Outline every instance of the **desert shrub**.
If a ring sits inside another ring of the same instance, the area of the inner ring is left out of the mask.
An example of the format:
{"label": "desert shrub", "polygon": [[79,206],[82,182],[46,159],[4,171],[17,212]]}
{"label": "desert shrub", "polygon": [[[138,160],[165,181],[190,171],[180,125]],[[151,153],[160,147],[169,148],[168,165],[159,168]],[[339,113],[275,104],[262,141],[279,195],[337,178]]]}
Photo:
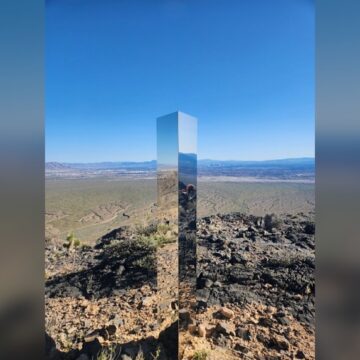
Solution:
{"label": "desert shrub", "polygon": [[112,347],[102,349],[97,355],[94,359],[93,357],[92,360],[119,360],[120,358],[120,351],[115,348],[117,347],[114,346],[110,346]]}
{"label": "desert shrub", "polygon": [[137,267],[150,272],[151,271],[155,271],[156,261],[155,262],[156,258],[152,255],[154,254],[149,254],[135,260],[134,260],[133,264]]}
{"label": "desert shrub", "polygon": [[199,350],[194,353],[193,360],[206,360],[208,356],[208,352],[204,350]]}
{"label": "desert shrub", "polygon": [[149,236],[157,232],[157,228],[156,224],[144,225],[140,224],[136,224],[135,227],[135,233],[141,236]]}
{"label": "desert shrub", "polygon": [[144,354],[143,354],[142,350],[140,350],[137,355],[135,359],[136,360],[145,360]]}
{"label": "desert shrub", "polygon": [[72,248],[76,248],[80,246],[81,244],[80,240],[77,238],[76,237],[73,232],[72,232],[67,235],[66,242],[64,243],[64,247],[68,248],[68,249]]}
{"label": "desert shrub", "polygon": [[277,229],[281,227],[282,221],[274,214],[266,214],[264,218],[264,225],[266,230],[271,231],[271,229],[275,228]]}
{"label": "desert shrub", "polygon": [[168,243],[175,242],[177,237],[176,232],[172,229],[170,225],[166,224],[159,224],[157,225],[150,225],[145,227],[137,225],[136,228],[136,232],[138,236],[138,240],[139,240],[149,246],[160,247]]}
{"label": "desert shrub", "polygon": [[171,226],[168,224],[162,224],[162,223],[157,225],[157,233],[160,233],[165,234],[169,231],[171,231]]}
{"label": "desert shrub", "polygon": [[140,270],[146,278],[152,278],[156,273],[156,248],[148,242],[142,241],[139,239],[132,239],[130,240],[125,240],[121,242],[115,243],[109,246],[105,247],[102,256],[104,262],[115,266],[115,264],[120,264],[125,266],[129,274],[133,273],[134,274]]}
{"label": "desert shrub", "polygon": [[153,360],[159,360],[160,355],[161,351],[159,347],[158,347],[155,353],[155,354],[152,355]]}
{"label": "desert shrub", "polygon": [[145,236],[143,235],[138,238],[138,240],[141,242],[151,247],[157,247],[161,245],[159,244],[162,244],[164,240],[163,238],[156,235]]}

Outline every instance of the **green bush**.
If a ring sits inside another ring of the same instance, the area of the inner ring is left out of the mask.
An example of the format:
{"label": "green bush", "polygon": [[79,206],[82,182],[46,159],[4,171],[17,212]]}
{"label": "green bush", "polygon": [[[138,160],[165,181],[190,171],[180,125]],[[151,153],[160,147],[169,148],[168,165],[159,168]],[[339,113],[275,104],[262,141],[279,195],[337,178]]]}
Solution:
{"label": "green bush", "polygon": [[160,247],[166,244],[171,243],[176,241],[177,236],[174,230],[172,230],[171,226],[166,224],[160,224],[156,225],[150,225],[145,227],[140,225],[136,225],[136,231],[139,240],[147,245],[155,247]]}
{"label": "green bush", "polygon": [[194,353],[193,360],[206,360],[208,356],[208,352],[204,350],[199,350]]}
{"label": "green bush", "polygon": [[80,240],[77,238],[76,237],[73,232],[72,232],[67,235],[66,242],[64,243],[64,247],[66,247],[68,249],[72,248],[76,248],[80,246],[81,244]]}

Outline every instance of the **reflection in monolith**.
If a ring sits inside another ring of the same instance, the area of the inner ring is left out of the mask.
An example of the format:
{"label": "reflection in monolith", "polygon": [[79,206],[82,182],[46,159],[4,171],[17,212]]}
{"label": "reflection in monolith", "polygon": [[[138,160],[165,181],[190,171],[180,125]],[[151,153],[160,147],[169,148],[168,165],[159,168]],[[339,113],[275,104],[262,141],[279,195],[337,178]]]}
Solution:
{"label": "reflection in monolith", "polygon": [[157,250],[157,280],[158,302],[158,319],[160,330],[170,335],[165,337],[173,339],[164,343],[168,358],[178,360],[178,189],[178,128],[177,113],[157,118],[157,186],[158,208],[158,227],[161,227],[166,236],[158,245]]}
{"label": "reflection in monolith", "polygon": [[195,324],[196,288],[196,210],[197,188],[197,146],[196,142],[197,132],[197,119],[184,114],[180,114],[178,126],[179,133],[178,178],[178,187],[179,235],[178,239],[179,257],[179,354],[181,357],[186,350],[186,332],[190,330],[191,325],[193,329]]}
{"label": "reflection in monolith", "polygon": [[195,319],[196,289],[196,204],[197,182],[197,157],[196,153],[197,119],[181,113],[177,112],[158,118],[157,123],[157,150],[158,172],[157,176],[158,206],[158,225],[161,229],[161,233],[167,235],[158,243],[157,254],[157,282],[159,302],[158,307],[158,317],[160,330],[171,329],[176,332],[176,336],[171,336],[177,340],[167,345],[167,355],[174,359],[181,358],[186,346],[185,341],[185,334],[194,323]]}

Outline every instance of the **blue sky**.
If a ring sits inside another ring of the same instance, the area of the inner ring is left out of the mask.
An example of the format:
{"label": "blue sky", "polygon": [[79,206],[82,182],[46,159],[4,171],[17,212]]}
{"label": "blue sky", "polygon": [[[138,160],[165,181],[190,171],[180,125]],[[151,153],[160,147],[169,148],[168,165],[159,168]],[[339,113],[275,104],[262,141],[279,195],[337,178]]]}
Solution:
{"label": "blue sky", "polygon": [[198,158],[252,160],[314,156],[315,118],[314,102],[315,78],[314,44],[315,38],[313,1],[307,0],[135,0],[48,0],[46,7],[46,160],[63,162],[136,161],[156,159],[156,118],[179,110],[198,118]]}

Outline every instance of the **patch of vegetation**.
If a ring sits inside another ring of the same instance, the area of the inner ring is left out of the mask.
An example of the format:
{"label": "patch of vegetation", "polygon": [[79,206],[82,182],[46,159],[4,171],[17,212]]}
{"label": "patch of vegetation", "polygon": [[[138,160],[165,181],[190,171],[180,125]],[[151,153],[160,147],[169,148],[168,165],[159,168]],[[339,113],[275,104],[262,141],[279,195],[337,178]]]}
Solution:
{"label": "patch of vegetation", "polygon": [[152,355],[153,359],[154,360],[158,360],[160,358],[160,354],[161,352],[160,348],[157,348],[156,352],[154,352],[156,353]]}
{"label": "patch of vegetation", "polygon": [[166,244],[170,243],[175,242],[177,238],[177,234],[174,228],[167,224],[160,224],[156,225],[152,224],[147,226],[136,225],[135,230],[138,235],[138,240],[150,246],[155,247],[160,247]]}
{"label": "patch of vegetation", "polygon": [[199,350],[195,352],[193,356],[193,360],[206,360],[208,357],[208,352],[204,350]]}
{"label": "patch of vegetation", "polygon": [[112,346],[112,347],[102,349],[97,355],[96,358],[92,358],[92,360],[119,360],[120,358],[120,352],[121,351],[117,350],[116,346]]}
{"label": "patch of vegetation", "polygon": [[147,273],[150,277],[156,275],[156,248],[148,243],[140,240],[131,239],[126,241],[119,242],[105,247],[104,250],[103,257],[104,261],[110,264],[120,264],[125,266],[129,272],[141,270],[143,273]]}
{"label": "patch of vegetation", "polygon": [[75,236],[73,232],[72,232],[67,235],[66,241],[63,245],[64,247],[68,249],[75,248],[79,247],[81,244],[80,240]]}
{"label": "patch of vegetation", "polygon": [[150,236],[156,233],[157,231],[157,225],[155,224],[145,225],[139,223],[135,224],[135,233],[141,236]]}
{"label": "patch of vegetation", "polygon": [[145,270],[149,272],[152,271],[156,271],[155,267],[156,265],[156,260],[154,256],[150,255],[149,256],[145,256],[136,260],[133,262],[134,266],[135,266],[141,269]]}
{"label": "patch of vegetation", "polygon": [[135,360],[145,360],[145,358],[142,350],[140,348],[140,350],[136,356]]}

